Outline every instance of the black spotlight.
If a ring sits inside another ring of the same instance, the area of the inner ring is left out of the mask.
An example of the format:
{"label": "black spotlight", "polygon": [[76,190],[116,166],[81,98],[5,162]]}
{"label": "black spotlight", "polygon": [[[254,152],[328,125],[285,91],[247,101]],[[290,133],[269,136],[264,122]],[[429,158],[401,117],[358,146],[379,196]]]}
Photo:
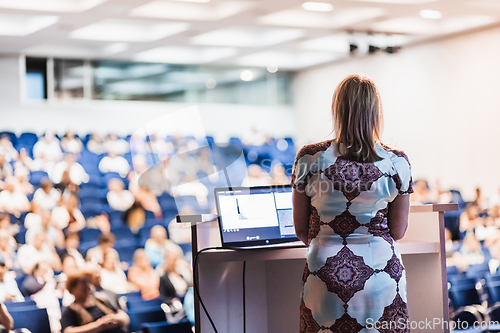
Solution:
{"label": "black spotlight", "polygon": [[358,48],[359,47],[355,44],[351,44],[350,43],[349,48],[350,53],[354,53]]}
{"label": "black spotlight", "polygon": [[397,52],[402,48],[399,46],[390,46],[386,48],[385,47],[384,51],[390,54],[392,54]]}
{"label": "black spotlight", "polygon": [[368,53],[369,52],[371,54],[375,53],[377,51],[381,49],[378,47],[373,45],[369,45]]}

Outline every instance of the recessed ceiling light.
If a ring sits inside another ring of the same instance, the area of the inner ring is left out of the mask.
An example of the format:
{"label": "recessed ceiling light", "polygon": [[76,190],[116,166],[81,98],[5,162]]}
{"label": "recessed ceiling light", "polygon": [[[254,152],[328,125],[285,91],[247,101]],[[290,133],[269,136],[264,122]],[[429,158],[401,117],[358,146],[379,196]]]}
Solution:
{"label": "recessed ceiling light", "polygon": [[276,73],[278,70],[278,66],[276,64],[272,63],[273,64],[269,64],[267,67],[268,72],[272,73]]}
{"label": "recessed ceiling light", "polygon": [[329,3],[319,2],[305,2],[302,4],[302,8],[309,11],[322,11],[324,12],[331,11],[334,9],[333,5]]}
{"label": "recessed ceiling light", "polygon": [[8,8],[24,10],[46,11],[55,12],[82,12],[95,7],[109,0],[0,0],[0,8]]}
{"label": "recessed ceiling light", "polygon": [[102,21],[91,24],[71,32],[70,37],[74,39],[109,41],[132,42],[149,42],[161,39],[184,31],[189,28],[189,23],[184,23],[141,21],[129,20],[107,19]]}
{"label": "recessed ceiling light", "polygon": [[45,28],[54,24],[60,19],[56,16],[27,15],[4,14],[0,14],[0,35],[13,36],[25,36]]}
{"label": "recessed ceiling light", "polygon": [[151,62],[173,63],[184,64],[193,64],[206,63],[229,57],[234,55],[238,52],[236,48],[222,47],[207,47],[203,48],[195,47],[167,46],[155,48],[135,54],[134,60],[138,61]]}
{"label": "recessed ceiling light", "polygon": [[240,74],[240,79],[244,81],[251,81],[253,79],[254,75],[252,71],[250,70],[243,70]]}
{"label": "recessed ceiling light", "polygon": [[442,18],[442,14],[440,11],[434,10],[422,10],[421,9],[420,14],[422,18],[431,19],[438,19]]}
{"label": "recessed ceiling light", "polygon": [[247,27],[229,26],[225,28],[211,31],[191,38],[191,43],[199,45],[215,45],[226,46],[249,47],[259,47],[268,46],[296,39],[304,36],[305,32],[301,29],[274,28],[252,27]]}

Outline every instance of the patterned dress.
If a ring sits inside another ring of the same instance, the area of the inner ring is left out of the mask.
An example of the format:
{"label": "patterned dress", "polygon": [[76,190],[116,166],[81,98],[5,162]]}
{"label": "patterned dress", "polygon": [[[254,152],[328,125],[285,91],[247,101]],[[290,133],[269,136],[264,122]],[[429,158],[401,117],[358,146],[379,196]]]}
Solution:
{"label": "patterned dress", "polygon": [[305,193],[311,198],[309,225],[309,249],[303,277],[302,299],[300,309],[300,333],[335,332],[349,333],[360,332],[408,332],[408,313],[406,301],[406,284],[405,271],[398,248],[389,233],[387,221],[388,205],[398,195],[405,195],[413,193],[410,162],[404,152],[376,143],[375,148],[377,153],[383,160],[372,163],[360,163],[340,157],[333,141],[326,141],[302,147],[294,164],[292,183],[295,188],[305,189]]}

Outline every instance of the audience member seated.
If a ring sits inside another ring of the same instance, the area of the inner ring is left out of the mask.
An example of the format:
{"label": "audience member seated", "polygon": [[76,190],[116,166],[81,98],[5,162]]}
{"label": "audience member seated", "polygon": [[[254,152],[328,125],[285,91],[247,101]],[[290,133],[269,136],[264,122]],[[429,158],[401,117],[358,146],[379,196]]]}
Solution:
{"label": "audience member seated", "polygon": [[[1,153],[0,154],[0,180],[3,180],[13,175],[13,170],[11,164],[7,161],[6,156],[5,154]],[[3,187],[2,185],[2,188],[0,188],[1,190]]]}
{"label": "audience member seated", "polygon": [[119,256],[117,251],[113,248],[115,243],[115,236],[111,233],[105,234],[103,233],[98,236],[98,245],[92,248],[87,251],[86,260],[92,263],[102,265],[104,258],[104,253],[111,252],[115,254],[119,265]]}
{"label": "audience member seated", "polygon": [[17,244],[14,239],[14,244],[11,243],[13,239],[12,235],[6,230],[0,229],[0,256],[2,256],[8,269],[15,269],[20,268],[19,264],[16,259],[16,252]]}
{"label": "audience member seated", "polygon": [[74,154],[66,154],[63,161],[60,162],[55,165],[52,175],[52,179],[54,183],[60,183],[63,179],[63,174],[66,170],[68,172],[70,181],[75,184],[79,185],[83,182],[88,182],[89,178],[88,174],[85,171],[82,165],[76,162]]}
{"label": "audience member seated", "polygon": [[20,247],[18,251],[17,258],[24,272],[27,274],[31,273],[36,263],[46,261],[54,271],[61,271],[61,261],[54,247],[49,245],[46,239],[46,234],[42,229],[38,229],[30,243],[28,243]]}
{"label": "audience member seated", "polygon": [[248,174],[244,179],[242,183],[243,188],[244,187],[257,186],[262,186],[271,185],[272,183],[272,179],[260,166],[256,164],[253,164],[249,166],[247,170]]}
{"label": "audience member seated", "polygon": [[60,319],[61,321],[61,311],[59,301],[60,294],[56,288],[56,281],[54,277],[54,273],[49,264],[45,262],[40,262],[35,265],[32,273],[26,276],[23,281],[21,287],[21,291],[25,297],[30,297],[35,301],[38,308],[46,308],[52,333],[60,332],[61,328]]}
{"label": "audience member seated", "polygon": [[265,144],[267,140],[268,140],[267,135],[262,132],[259,132],[256,128],[252,128],[251,130],[242,136],[241,141],[243,145],[248,146],[261,146]]}
{"label": "audience member seated", "polygon": [[183,254],[183,251],[181,247],[173,242],[167,238],[167,233],[165,228],[161,225],[156,225],[151,228],[150,233],[150,238],[146,241],[145,245],[144,250],[154,268],[163,261],[167,252],[172,251],[177,252],[182,258]]}
{"label": "audience member seated", "polygon": [[60,143],[58,139],[54,135],[50,130],[33,146],[33,156],[37,159],[41,159],[47,162],[51,162],[56,163],[62,160],[63,155],[60,147]]}
{"label": "audience member seated", "polygon": [[120,309],[121,307],[119,303],[119,299],[118,294],[102,286],[101,267],[92,265],[88,270],[92,276],[92,284],[94,289],[94,293],[95,297],[101,300],[104,300],[108,302],[116,309]]}
{"label": "audience member seated", "polygon": [[[177,223],[175,216],[168,225],[168,234],[170,239],[176,244],[191,244],[191,223]],[[191,206],[183,206],[179,211],[179,215],[195,215],[196,213]]]}
{"label": "audience member seated", "polygon": [[6,302],[4,301],[9,301],[24,302],[24,298],[22,294],[19,289],[15,280],[15,272],[9,272],[6,262],[4,258],[0,256],[0,304]]}
{"label": "audience member seated", "polygon": [[98,168],[101,173],[114,172],[118,173],[122,177],[126,177],[130,170],[130,166],[127,160],[123,156],[119,156],[112,152],[109,152],[107,156],[102,159],[99,163]]}
{"label": "audience member seated", "polygon": [[112,209],[120,211],[125,211],[129,209],[133,204],[135,200],[134,195],[129,191],[124,189],[124,183],[120,179],[114,178],[108,182],[108,187],[109,191],[106,196],[109,204]]}
{"label": "audience member seated", "polygon": [[290,178],[286,175],[286,171],[284,166],[281,163],[277,163],[272,166],[271,173],[272,183],[276,185],[288,185],[291,183]]}
{"label": "audience member seated", "polygon": [[18,183],[15,177],[10,177],[5,180],[4,188],[6,189],[0,192],[0,210],[14,215],[18,217],[24,212],[30,211],[30,203],[26,195],[20,191],[17,187]]}
{"label": "audience member seated", "polygon": [[22,293],[26,297],[28,297],[39,292],[46,284],[48,282],[53,280],[53,272],[49,264],[43,262],[35,264],[31,274],[29,274],[24,278],[20,288]]}
{"label": "audience member seated", "polygon": [[10,250],[14,250],[17,249],[17,243],[14,237],[18,232],[19,228],[17,224],[11,224],[9,215],[4,213],[0,213],[0,230],[4,231],[9,235],[8,246]]}
{"label": "audience member seated", "polygon": [[460,231],[463,232],[471,231],[475,229],[478,225],[482,224],[482,219],[479,215],[480,211],[480,207],[472,203],[471,203],[467,205],[465,209],[460,216]]}
{"label": "audience member seated", "polygon": [[117,294],[122,294],[137,290],[138,288],[128,282],[127,277],[123,270],[121,269],[118,254],[116,251],[111,251],[109,250],[105,252],[102,263],[102,269],[100,273],[101,277],[101,286],[105,289],[113,292]]}
{"label": "audience member seated", "polygon": [[60,257],[64,257],[65,255],[69,255],[74,258],[78,268],[83,269],[86,263],[84,258],[81,253],[78,249],[80,244],[80,239],[79,235],[77,231],[67,231],[65,235],[65,244],[64,248],[60,253]]}
{"label": "audience member seated", "polygon": [[135,133],[133,133],[130,137],[129,141],[130,151],[135,154],[145,154],[148,150],[146,143],[143,137],[141,137]]}
{"label": "audience member seated", "polygon": [[11,316],[6,307],[5,304],[0,304],[0,333],[7,333],[11,330],[13,329],[14,323],[12,316]]}
{"label": "audience member seated", "polygon": [[25,170],[19,168],[14,170],[14,177],[16,178],[17,182],[17,189],[22,193],[26,195],[28,195],[33,193],[35,189],[33,185],[28,181],[29,173],[30,172],[25,172]]}
{"label": "audience member seated", "polygon": [[25,236],[26,242],[30,242],[33,238],[36,233],[39,229],[43,230],[47,236],[47,241],[50,246],[54,246],[58,248],[64,248],[64,235],[61,229],[54,226],[54,223],[51,218],[51,212],[48,210],[41,210],[36,203],[32,203],[32,212],[27,215],[25,219],[25,227],[28,229]]}
{"label": "audience member seated", "polygon": [[106,150],[102,137],[98,134],[93,133],[89,141],[87,143],[87,149],[91,152],[97,155],[105,154]]}
{"label": "audience member seated", "polygon": [[18,158],[18,152],[14,147],[11,141],[9,136],[5,134],[3,134],[0,138],[0,155],[5,155],[5,159],[9,162],[15,162]]}
{"label": "audience member seated", "polygon": [[420,179],[421,180],[416,180],[413,185],[414,193],[411,194],[410,199],[412,203],[417,204],[422,204],[432,202],[432,195],[428,184],[426,180]]}
{"label": "audience member seated", "polygon": [[40,188],[35,191],[32,201],[38,204],[42,209],[47,210],[51,210],[57,206],[57,204],[61,198],[61,194],[58,190],[53,187],[53,183],[47,178],[43,178],[40,183]]}
{"label": "audience member seated", "polygon": [[174,151],[174,145],[170,142],[168,142],[161,138],[155,133],[156,134],[150,135],[149,142],[151,145],[153,149],[153,151],[161,156],[171,155]]}
{"label": "audience member seated", "polygon": [[128,274],[128,280],[141,291],[141,295],[144,300],[148,300],[156,298],[160,296],[159,289],[160,278],[152,266],[150,261],[146,253],[143,249],[137,249],[134,254],[133,259],[133,266],[129,269]]}
{"label": "audience member seated", "polygon": [[82,229],[86,226],[86,222],[84,217],[78,207],[78,199],[75,194],[70,194],[68,198],[63,202],[61,206],[54,208],[52,212],[52,219],[57,227],[62,230],[62,229],[67,228],[71,231],[78,231]]}
{"label": "audience member seated", "polygon": [[107,154],[112,153],[119,156],[123,155],[128,152],[129,152],[129,144],[124,140],[119,138],[117,134],[113,133],[112,133],[107,136],[106,137],[104,141],[104,146],[106,150],[109,153]]}
{"label": "audience member seated", "polygon": [[75,132],[68,131],[65,135],[61,140],[61,146],[63,150],[67,153],[75,154],[76,155],[80,154],[80,153],[83,148],[83,144],[79,138],[75,136]]}
{"label": "audience member seated", "polygon": [[[178,253],[171,251],[165,255],[165,261],[161,264],[160,293],[162,299],[168,303],[171,303],[173,298],[182,297],[186,294],[188,288],[192,283],[192,272],[190,269],[189,265],[186,266],[185,262],[180,260]],[[157,271],[159,270],[160,266],[158,266]]]}
{"label": "audience member seated", "polygon": [[28,154],[26,150],[27,149],[22,148],[19,152],[18,159],[14,164],[14,169],[22,169],[29,174],[30,171],[36,171],[35,167],[34,162]]}
{"label": "audience member seated", "polygon": [[129,173],[129,188],[130,192],[134,195],[136,202],[139,203],[142,208],[146,210],[152,211],[159,220],[162,216],[162,212],[161,207],[158,202],[157,196],[149,188],[145,188],[143,184],[139,185],[140,173],[136,173],[134,170]]}
{"label": "audience member seated", "polygon": [[82,272],[68,276],[66,283],[66,289],[74,296],[75,300],[73,303],[63,310],[61,322],[62,328],[62,333],[83,333],[88,332],[123,333],[128,332],[127,327],[129,323],[129,317],[124,311],[115,309],[109,302],[98,298],[92,293],[91,284],[92,286],[91,274]]}
{"label": "audience member seated", "polygon": [[195,196],[200,207],[206,207],[208,200],[208,194],[209,192],[206,186],[199,181],[197,175],[186,175],[183,179],[181,184],[176,186],[172,188],[172,193],[174,197],[181,196]]}

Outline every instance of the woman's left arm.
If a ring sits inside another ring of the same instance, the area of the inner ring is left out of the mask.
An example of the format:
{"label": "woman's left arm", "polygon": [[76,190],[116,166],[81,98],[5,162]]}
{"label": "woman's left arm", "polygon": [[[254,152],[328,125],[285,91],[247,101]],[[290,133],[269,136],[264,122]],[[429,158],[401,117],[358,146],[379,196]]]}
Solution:
{"label": "woman's left arm", "polygon": [[309,245],[308,234],[309,225],[310,207],[310,198],[305,192],[304,186],[293,189],[293,217],[296,235],[307,247]]}

